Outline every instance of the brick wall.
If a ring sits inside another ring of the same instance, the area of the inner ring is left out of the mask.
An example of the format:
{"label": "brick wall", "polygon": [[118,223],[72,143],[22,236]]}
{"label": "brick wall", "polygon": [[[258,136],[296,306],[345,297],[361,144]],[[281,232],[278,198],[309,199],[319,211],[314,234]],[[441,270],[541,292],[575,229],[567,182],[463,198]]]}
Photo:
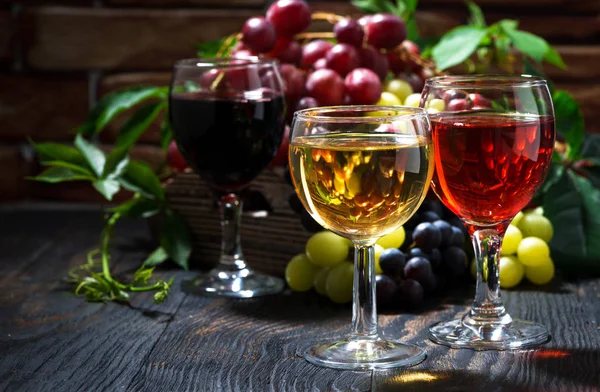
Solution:
{"label": "brick wall", "polygon": [[[92,192],[73,183],[64,187],[46,186],[24,180],[24,176],[38,171],[27,143],[28,136],[37,141],[70,141],[73,136],[72,130],[81,123],[90,107],[103,94],[128,85],[145,84],[167,85],[171,66],[176,59],[194,56],[194,44],[237,31],[248,16],[263,13],[268,0],[27,0],[18,2],[5,1],[0,6],[0,170],[0,200],[28,198],[54,198],[70,200],[87,200]],[[522,28],[543,36],[556,46],[570,68],[567,72],[548,67],[548,74],[559,87],[569,89],[582,104],[589,131],[600,132],[600,2],[596,0],[478,0],[490,22],[507,17],[520,20]],[[426,35],[437,35],[466,20],[466,10],[462,0],[420,0],[418,18],[421,32]],[[162,159],[164,153],[157,147],[158,129],[155,125],[142,139],[143,143],[135,147],[133,154],[155,164]],[[313,2],[313,8],[346,14],[357,13],[347,2]],[[99,137],[99,142],[107,147],[114,141],[119,124],[126,120],[127,114],[121,116]]]}

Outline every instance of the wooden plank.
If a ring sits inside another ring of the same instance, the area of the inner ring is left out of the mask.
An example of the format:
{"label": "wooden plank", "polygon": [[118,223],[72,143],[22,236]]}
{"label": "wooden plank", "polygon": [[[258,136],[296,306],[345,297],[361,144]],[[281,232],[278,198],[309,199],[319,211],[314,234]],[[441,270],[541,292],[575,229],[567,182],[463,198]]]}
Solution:
{"label": "wooden plank", "polygon": [[10,10],[4,10],[0,9],[0,62],[10,62],[13,57],[13,51],[12,42],[13,38],[12,23],[12,16]]}
{"label": "wooden plank", "polygon": [[221,8],[262,8],[267,5],[267,1],[263,0],[108,0],[104,3],[108,5],[140,7],[176,7]]}
{"label": "wooden plank", "polygon": [[4,200],[19,199],[25,196],[28,192],[30,184],[24,177],[34,174],[35,164],[30,160],[26,159],[20,146],[0,146],[0,167],[10,169],[0,171],[0,200]]}
{"label": "wooden plank", "polygon": [[558,45],[554,47],[559,52],[568,68],[566,70],[562,70],[556,67],[548,65],[544,69],[546,73],[551,80],[570,81],[578,80],[584,82],[588,82],[593,79],[600,79],[600,68],[596,64],[600,64],[600,46],[584,45],[586,46],[578,46]]}

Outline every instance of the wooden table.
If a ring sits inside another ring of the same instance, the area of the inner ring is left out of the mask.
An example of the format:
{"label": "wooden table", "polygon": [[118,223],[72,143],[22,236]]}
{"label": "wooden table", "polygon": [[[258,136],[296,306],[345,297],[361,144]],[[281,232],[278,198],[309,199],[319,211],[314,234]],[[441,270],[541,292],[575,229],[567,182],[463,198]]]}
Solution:
{"label": "wooden table", "polygon": [[[540,349],[503,352],[454,350],[434,344],[426,339],[426,328],[432,322],[462,314],[467,310],[472,288],[432,304],[422,313],[381,315],[379,319],[384,334],[417,344],[426,350],[427,358],[422,364],[406,370],[352,372],[319,368],[308,363],[297,354],[313,343],[343,335],[350,323],[350,306],[336,306],[315,295],[289,293],[260,299],[236,300],[185,295],[178,286],[182,280],[195,274],[174,269],[160,272],[162,277],[176,276],[173,293],[165,303],[154,306],[149,295],[137,295],[129,305],[113,303],[88,303],[74,296],[63,279],[68,268],[82,263],[87,251],[96,245],[101,227],[101,215],[96,211],[48,211],[3,207],[0,216],[0,391],[11,391],[356,391],[404,390],[409,391],[499,391],[598,391],[600,387],[600,279],[561,283],[546,291],[520,289],[505,293],[506,306],[513,316],[543,323],[549,328],[553,339]],[[151,247],[145,223],[132,221],[120,224],[112,260],[118,271],[132,271]]]}

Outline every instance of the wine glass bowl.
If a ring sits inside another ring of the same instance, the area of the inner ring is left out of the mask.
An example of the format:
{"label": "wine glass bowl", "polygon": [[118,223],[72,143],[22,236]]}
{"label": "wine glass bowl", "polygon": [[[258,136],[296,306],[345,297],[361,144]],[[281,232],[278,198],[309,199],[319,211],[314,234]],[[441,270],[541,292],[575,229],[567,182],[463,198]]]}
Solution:
{"label": "wine glass bowl", "polygon": [[305,354],[305,358],[313,364],[342,369],[365,369],[409,366],[421,362],[426,354],[418,347],[384,339],[379,336],[375,301],[374,244],[381,237],[397,229],[413,215],[426,196],[433,170],[431,140],[428,120],[424,109],[414,108],[363,106],[341,106],[301,110],[295,113],[290,143],[289,160],[293,183],[301,202],[314,219],[327,229],[352,241],[354,245],[354,274],[353,329],[349,337],[341,341],[321,344],[311,348]]}
{"label": "wine glass bowl", "polygon": [[470,312],[461,319],[437,323],[429,329],[430,338],[436,342],[454,347],[466,347],[476,349],[510,349],[536,345],[549,339],[546,327],[525,321],[513,320],[504,307],[500,295],[498,264],[503,236],[512,218],[528,204],[542,184],[551,161],[555,138],[553,106],[545,80],[536,77],[520,76],[450,76],[433,78],[427,81],[421,97],[421,107],[435,106],[433,100],[444,100],[443,110],[430,111],[435,157],[435,171],[431,187],[443,203],[463,221],[472,238],[477,264],[477,281],[476,296]]}

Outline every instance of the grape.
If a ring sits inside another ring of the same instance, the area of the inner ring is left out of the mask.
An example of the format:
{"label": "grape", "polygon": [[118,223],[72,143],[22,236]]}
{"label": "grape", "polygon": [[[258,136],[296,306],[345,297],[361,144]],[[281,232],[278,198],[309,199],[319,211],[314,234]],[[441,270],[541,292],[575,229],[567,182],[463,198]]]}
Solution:
{"label": "grape", "polygon": [[288,203],[291,209],[298,214],[302,213],[303,210],[304,212],[304,207],[296,193],[291,193],[288,199]]}
{"label": "grape", "polygon": [[322,69],[326,69],[327,67],[327,62],[325,58],[320,58],[322,59],[318,59],[314,64],[314,69],[317,70]]}
{"label": "grape", "polygon": [[524,275],[524,268],[522,264],[514,257],[510,256],[500,257],[499,264],[500,287],[504,288],[510,288],[518,285],[521,281]]}
{"label": "grape", "polygon": [[553,228],[552,224],[549,219],[541,215],[537,214],[531,212],[524,215],[519,223],[518,227],[522,232],[524,237],[537,237],[548,243],[552,239],[553,235]]}
{"label": "grape", "polygon": [[167,160],[168,166],[172,169],[176,171],[182,172],[189,166],[181,154],[175,140],[172,140],[169,144],[167,154]]}
{"label": "grape", "polygon": [[327,41],[323,40],[314,40],[305,45],[302,49],[303,50],[302,63],[303,68],[307,69],[314,65],[316,61],[324,57],[329,50],[333,47],[333,44]]}
{"label": "grape", "polygon": [[351,71],[358,67],[360,63],[360,60],[358,52],[353,46],[341,43],[332,47],[327,53],[325,57],[327,62],[327,68],[332,69],[340,75],[345,76]]}
{"label": "grape", "polygon": [[379,100],[376,104],[378,106],[402,106],[402,102],[393,94],[385,91],[384,92],[383,91]]}
{"label": "grape", "polygon": [[416,247],[414,247],[410,249],[408,253],[408,258],[410,259],[415,257],[419,257],[428,258],[428,257],[427,253],[422,250],[423,249]]}
{"label": "grape", "polygon": [[401,225],[400,227],[391,233],[384,236],[380,238],[376,243],[380,245],[385,248],[398,248],[405,242],[406,234],[404,229]]}
{"label": "grape", "polygon": [[427,258],[430,262],[432,266],[433,269],[437,268],[441,265],[442,259],[442,254],[440,250],[436,248],[434,248],[429,252],[425,253]]}
{"label": "grape", "polygon": [[323,267],[319,269],[314,278],[313,285],[317,293],[323,296],[327,296],[326,286],[327,278],[331,268],[327,267]]}
{"label": "grape", "polygon": [[531,282],[537,285],[542,285],[547,283],[551,281],[554,276],[555,272],[554,264],[552,260],[549,256],[548,258],[538,265],[534,267],[529,266],[525,266],[525,277]]}
{"label": "grape", "polygon": [[358,104],[368,105],[376,103],[380,98],[382,90],[379,78],[373,71],[365,68],[357,68],[348,73],[345,79],[345,86],[346,92],[351,98],[353,103]]}
{"label": "grape", "polygon": [[241,49],[243,50],[239,50],[232,52],[231,58],[238,59],[245,59],[253,57],[256,57],[256,54],[247,49]]}
{"label": "grape", "polygon": [[200,85],[203,87],[208,89],[216,79],[222,72],[221,70],[215,69],[211,69],[203,74],[200,79]]}
{"label": "grape", "polygon": [[455,99],[463,99],[467,98],[467,94],[463,91],[451,89],[444,91],[442,98],[445,102],[447,104],[451,101]]}
{"label": "grape", "polygon": [[428,250],[439,247],[442,241],[441,234],[438,228],[429,222],[423,222],[418,225],[414,229],[412,238],[417,247],[422,248],[420,249]]}
{"label": "grape", "polygon": [[388,51],[387,56],[386,56],[388,61],[390,70],[394,73],[400,73],[404,72],[407,66],[406,62],[402,59],[398,53],[392,51]]}
{"label": "grape", "polygon": [[356,20],[349,18],[344,18],[336,23],[333,29],[334,35],[338,42],[348,44],[357,47],[361,47],[363,40],[364,36],[364,32],[362,27]]}
{"label": "grape", "polygon": [[387,57],[382,54],[377,50],[371,46],[366,46],[358,49],[360,62],[360,67],[369,69],[376,73],[382,82],[387,76],[389,70],[389,66],[388,62]]}
{"label": "grape", "polygon": [[524,215],[525,214],[521,211],[519,211],[512,220],[510,224],[511,225],[518,227],[519,224]]}
{"label": "grape", "polygon": [[277,39],[274,48],[266,55],[272,58],[276,58],[282,62],[295,65],[299,65],[302,59],[302,48],[299,43],[291,38],[287,37],[281,37]]}
{"label": "grape", "polygon": [[383,251],[380,256],[379,264],[384,274],[391,276],[400,276],[403,272],[406,262],[406,257],[404,253],[398,249],[394,248],[388,248]]}
{"label": "grape", "polygon": [[447,268],[448,272],[454,276],[459,276],[463,274],[468,265],[468,260],[466,255],[463,249],[455,246],[451,246],[443,250],[442,255],[442,259],[444,264]]}
{"label": "grape", "polygon": [[477,263],[475,259],[473,259],[470,265],[470,270],[471,274],[474,279],[477,279]]}
{"label": "grape", "polygon": [[403,80],[407,82],[411,85],[413,92],[420,94],[424,86],[424,81],[417,74],[413,73],[400,73],[396,75],[397,80],[398,79]]}
{"label": "grape", "polygon": [[440,216],[435,212],[433,211],[424,211],[422,214],[422,221],[424,222],[428,222],[433,223],[434,221],[441,220]]}
{"label": "grape", "polygon": [[451,245],[463,248],[465,243],[465,236],[463,232],[464,231],[459,228],[454,226],[452,226],[453,240],[451,244]]}
{"label": "grape", "polygon": [[314,232],[319,232],[323,230],[323,228],[305,209],[300,213],[301,219],[301,224],[303,228],[309,232],[316,233]]}
{"label": "grape", "polygon": [[301,292],[310,290],[313,286],[314,280],[319,268],[311,262],[305,254],[300,254],[293,257],[286,267],[285,272],[285,278],[288,285],[292,290]]}
{"label": "grape", "polygon": [[502,243],[501,254],[504,255],[511,255],[516,253],[519,245],[522,239],[523,239],[523,235],[519,229],[515,226],[509,225],[507,229]]}
{"label": "grape", "polygon": [[342,237],[328,231],[321,231],[311,236],[306,244],[306,253],[309,259],[316,265],[324,267],[333,266],[346,260],[348,256],[349,250],[346,240]]}
{"label": "grape", "polygon": [[441,234],[442,238],[441,242],[440,247],[446,247],[451,245],[453,241],[453,235],[452,226],[447,222],[443,220],[435,220],[432,224],[437,227]]}
{"label": "grape", "polygon": [[267,19],[272,23],[278,35],[290,37],[307,29],[311,22],[311,13],[309,5],[302,0],[279,0],[271,5],[268,9],[266,15]]}
{"label": "grape", "polygon": [[326,291],[327,295],[333,302],[341,304],[352,302],[353,293],[354,265],[349,262],[342,262],[342,263],[332,268],[329,272],[326,281]]}
{"label": "grape", "polygon": [[414,107],[419,107],[421,99],[421,94],[419,93],[415,93],[405,97],[407,98],[403,101],[405,106]]}
{"label": "grape", "polygon": [[376,14],[369,19],[365,27],[366,41],[377,49],[392,49],[404,41],[407,33],[405,24],[403,20],[395,15],[387,14]]}
{"label": "grape", "polygon": [[529,213],[538,214],[538,215],[542,215],[544,214],[544,210],[542,206],[539,206],[527,212]]}
{"label": "grape", "polygon": [[393,300],[396,293],[397,287],[396,283],[389,277],[385,275],[376,275],[376,296],[377,304],[383,306],[389,305]]}
{"label": "grape", "polygon": [[297,105],[296,106],[296,110],[301,110],[311,108],[318,107],[319,105],[318,101],[315,98],[311,97],[304,97],[299,100]]}
{"label": "grape", "polygon": [[358,19],[359,26],[360,25],[364,28],[368,23],[371,19],[373,15],[365,15]]}
{"label": "grape", "polygon": [[487,109],[491,108],[491,102],[486,98],[480,94],[475,93],[471,93],[470,95],[469,93],[469,98],[472,103],[473,107],[477,107],[481,109]]}
{"label": "grape", "polygon": [[534,267],[543,264],[550,256],[550,250],[547,244],[542,240],[536,237],[525,237],[520,243],[517,250],[517,254],[519,261],[527,267]]}
{"label": "grape", "polygon": [[375,260],[374,258],[375,273],[377,274],[381,274],[383,273],[382,269],[380,265],[380,259],[382,252],[383,254],[384,248],[381,246],[376,244],[375,246],[374,244],[374,254]]}
{"label": "grape", "polygon": [[422,257],[414,257],[409,259],[405,266],[404,271],[404,276],[408,279],[413,279],[419,282],[423,287],[427,291],[431,290],[435,284],[432,270],[430,262],[426,259]]}
{"label": "grape", "polygon": [[284,85],[285,89],[284,90],[286,98],[297,99],[304,94],[305,84],[305,74],[293,65],[289,64],[283,64],[280,66],[281,74],[285,82]]}
{"label": "grape", "polygon": [[277,38],[275,30],[272,24],[263,17],[254,17],[247,20],[243,26],[241,33],[242,33],[241,41],[244,43],[245,47],[257,53],[266,53],[273,49]]}
{"label": "grape", "polygon": [[330,106],[335,106],[343,103],[345,91],[343,79],[334,71],[329,69],[321,69],[312,73],[308,78],[306,83],[306,87],[308,94],[316,99],[321,105]]}
{"label": "grape", "polygon": [[403,103],[409,95],[414,94],[411,85],[407,82],[403,80],[397,79],[393,79],[386,83],[384,87],[385,91],[392,93],[398,97]]}
{"label": "grape", "polygon": [[421,54],[420,48],[418,46],[415,42],[406,39],[402,42],[401,46],[409,53],[418,56]]}
{"label": "grape", "polygon": [[406,279],[400,284],[398,286],[395,302],[399,303],[405,309],[411,310],[412,309],[416,309],[422,306],[424,299],[424,290],[422,285],[418,281],[411,279]]}
{"label": "grape", "polygon": [[448,102],[447,109],[449,111],[461,111],[468,110],[471,106],[469,101],[466,99],[460,99],[456,98],[458,99],[452,99],[452,100]]}
{"label": "grape", "polygon": [[438,110],[436,111],[440,112],[445,110],[445,103],[443,100],[433,98],[435,99],[431,99],[428,104],[428,108]]}

